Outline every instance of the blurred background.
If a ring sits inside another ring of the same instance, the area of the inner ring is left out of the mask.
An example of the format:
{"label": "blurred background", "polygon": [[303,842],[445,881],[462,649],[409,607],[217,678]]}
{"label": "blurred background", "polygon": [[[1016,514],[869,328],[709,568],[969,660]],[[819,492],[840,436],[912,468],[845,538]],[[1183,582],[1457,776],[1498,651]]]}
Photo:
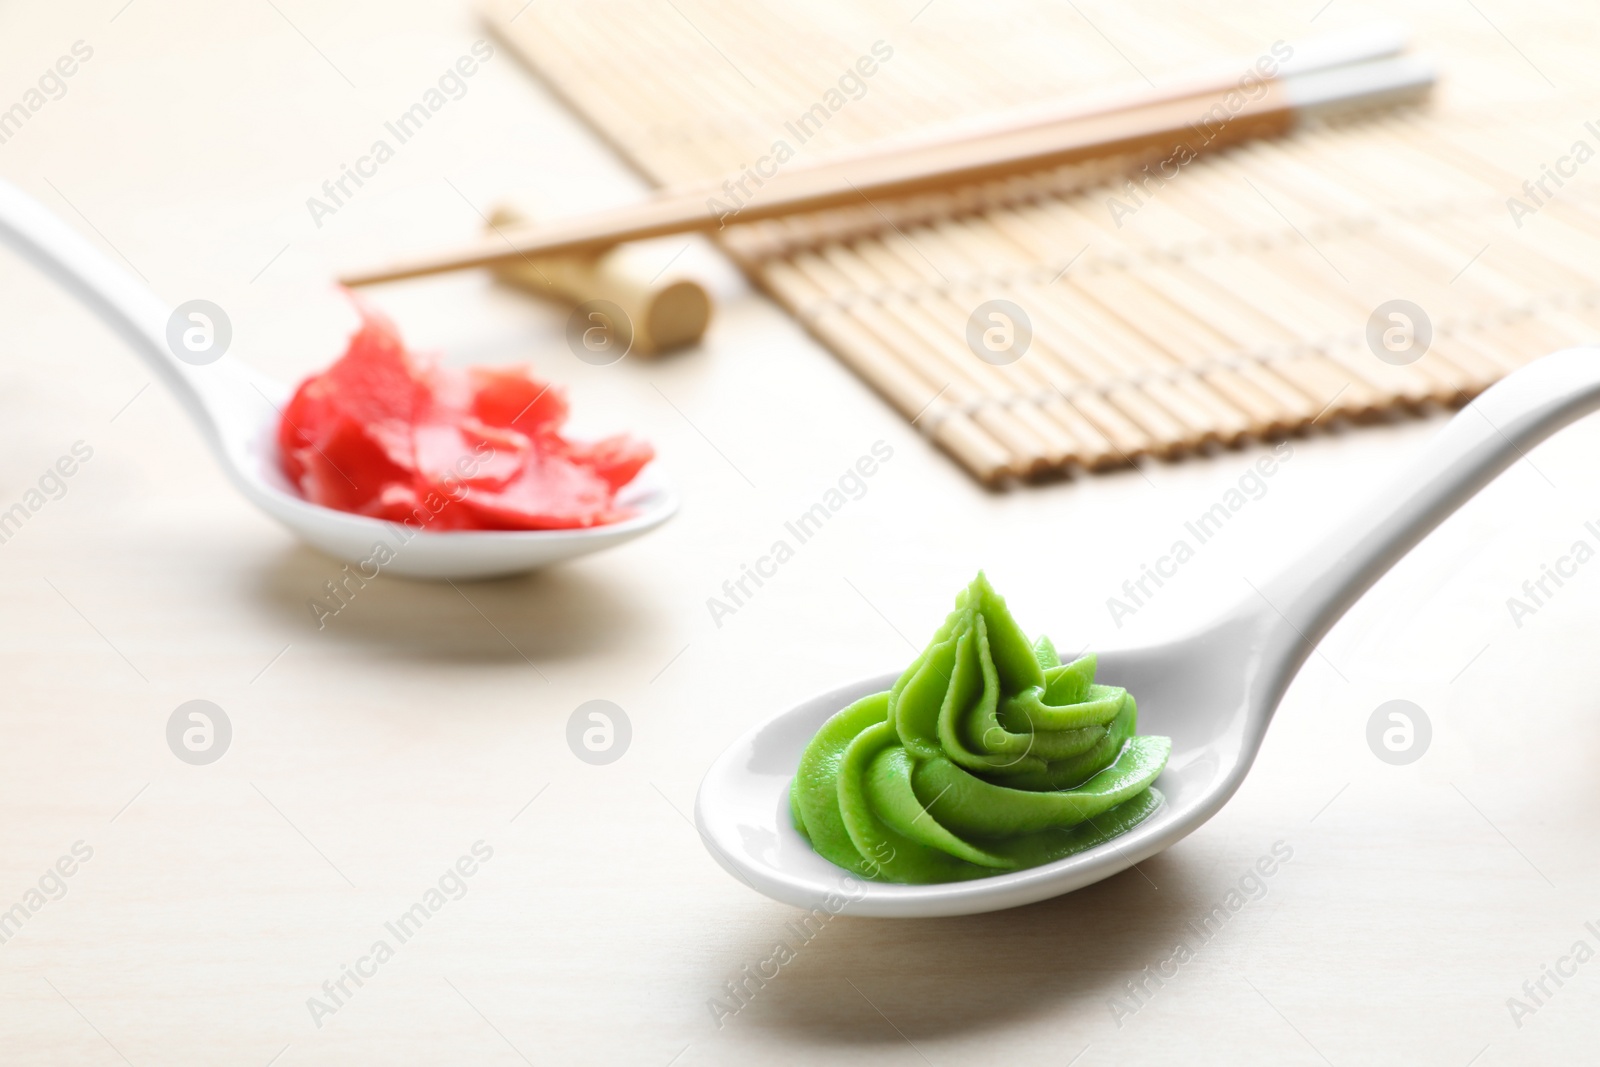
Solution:
{"label": "blurred background", "polygon": [[[1599,130],[1588,12],[1558,2],[993,4],[439,3],[113,1],[0,8],[0,171],[172,303],[203,297],[227,310],[239,360],[291,383],[335,360],[356,321],[336,279],[473,244],[509,215],[556,223],[639,201],[660,188],[720,190],[788,142],[784,175],[857,154],[1248,73],[1261,58],[1400,21],[1407,56],[1437,72],[1430,93],[1187,161],[1163,182],[1140,177],[1169,153],[1126,152],[768,223],[656,238],[629,250],[628,278],[698,285],[711,311],[698,340],[609,362],[585,358],[568,339],[577,292],[549,293],[475,269],[363,288],[416,347],[458,364],[524,363],[569,390],[580,430],[644,435],[685,502],[672,524],[622,549],[534,575],[455,587],[383,577],[322,629],[308,605],[341,564],[302,546],[235,495],[173,400],[100,324],[13,254],[0,255],[0,510],[80,441],[94,457],[0,549],[1,908],[22,901],[29,918],[0,945],[0,1045],[13,1063],[964,1062],[1005,1054],[1080,1063],[1272,1062],[1519,1063],[1586,1050],[1599,992],[1582,972],[1520,1022],[1506,1004],[1593,920],[1591,587],[1583,571],[1529,618],[1507,604],[1600,520],[1592,425],[1572,428],[1506,473],[1383,580],[1328,637],[1291,690],[1249,782],[1213,823],[1137,873],[1016,913],[900,924],[840,918],[725,1026],[707,1008],[796,918],[718,869],[688,822],[702,770],[734,735],[821,689],[905,662],[981,566],[1027,626],[1069,649],[1133,644],[1191,630],[1376,492],[1455,407],[1520,363],[1594,335]],[[466,892],[321,1024],[306,1005],[479,840],[495,850]],[[1295,850],[1265,895],[1131,1017],[1108,1007],[1279,840]],[[757,596],[720,620],[707,603],[880,441],[894,457]],[[227,709],[232,747],[203,768],[173,758],[165,723],[193,698]],[[1367,746],[1368,718],[1390,699],[1412,700],[1432,721],[1428,751],[1397,768]],[[568,716],[594,699],[613,701],[632,721],[628,750],[599,768],[568,749]],[[968,342],[968,314],[998,298],[1026,309],[1035,348],[997,363]],[[1124,590],[1220,501],[1233,517],[1157,595],[1133,604]],[[1385,347],[1380,309],[1399,299],[1422,313],[1430,343]],[[94,854],[41,909],[25,896],[80,841]],[[1242,481],[1284,440],[1288,458],[1269,479]],[[420,103],[431,116],[401,139],[392,127]]]}

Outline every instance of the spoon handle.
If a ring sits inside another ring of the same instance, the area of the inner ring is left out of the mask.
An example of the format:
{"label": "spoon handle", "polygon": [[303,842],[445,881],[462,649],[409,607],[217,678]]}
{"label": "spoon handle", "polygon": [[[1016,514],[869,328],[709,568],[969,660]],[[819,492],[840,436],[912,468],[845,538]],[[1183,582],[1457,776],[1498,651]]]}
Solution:
{"label": "spoon handle", "polygon": [[243,381],[238,367],[225,359],[201,367],[178,360],[167,342],[167,324],[172,311],[150,290],[30,196],[0,178],[0,240],[15,251],[55,280],[126,341],[180,402],[217,454],[223,453],[219,424],[222,413],[235,410]]}
{"label": "spoon handle", "polygon": [[1501,380],[1460,411],[1428,445],[1410,470],[1359,514],[1271,580],[1259,586],[1259,616],[1292,647],[1283,686],[1318,642],[1360,596],[1426,535],[1489,482],[1555,431],[1600,408],[1600,347],[1567,349],[1538,359]]}

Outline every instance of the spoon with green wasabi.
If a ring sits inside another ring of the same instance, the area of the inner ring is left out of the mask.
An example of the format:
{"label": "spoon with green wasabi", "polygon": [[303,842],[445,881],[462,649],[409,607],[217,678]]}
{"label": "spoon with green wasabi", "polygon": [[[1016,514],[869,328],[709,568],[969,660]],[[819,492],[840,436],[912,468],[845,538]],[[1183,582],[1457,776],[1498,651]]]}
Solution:
{"label": "spoon with green wasabi", "polygon": [[[787,904],[864,916],[921,917],[982,913],[1040,901],[1105,879],[1173,845],[1214,815],[1234,795],[1251,767],[1277,705],[1317,643],[1372,584],[1445,518],[1539,442],[1600,406],[1600,347],[1570,349],[1541,358],[1506,377],[1457,414],[1394,485],[1281,573],[1262,579],[1250,576],[1255,593],[1185,638],[1158,646],[1099,652],[1097,677],[1137,698],[1138,734],[1171,738],[1171,753],[1149,793],[1160,800],[1130,824],[1061,859],[992,875],[920,885],[880,880],[886,869],[871,862],[852,870],[825,859],[796,825],[791,787],[821,728],[840,712],[894,687],[901,671],[862,680],[817,696],[757,727],[734,742],[707,771],[696,801],[696,824],[714,859],[750,887]],[[920,793],[931,817],[945,816],[949,801]],[[919,815],[900,824],[913,833],[929,834]],[[995,851],[977,839],[972,855],[981,859]],[[905,732],[891,717],[878,733]],[[917,739],[902,737],[899,742],[915,751]]]}

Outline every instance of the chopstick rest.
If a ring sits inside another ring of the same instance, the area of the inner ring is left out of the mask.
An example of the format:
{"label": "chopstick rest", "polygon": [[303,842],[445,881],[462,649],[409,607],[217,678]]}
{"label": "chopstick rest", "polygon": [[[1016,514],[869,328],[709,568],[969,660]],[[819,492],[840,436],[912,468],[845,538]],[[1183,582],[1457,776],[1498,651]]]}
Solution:
{"label": "chopstick rest", "polygon": [[[708,326],[713,303],[702,284],[680,271],[660,267],[660,255],[651,256],[636,244],[622,244],[598,253],[576,252],[526,257],[494,265],[494,274],[500,281],[535,294],[581,305],[593,301],[609,301],[627,317],[632,336],[631,353],[648,356],[697,343]],[[510,206],[501,206],[491,214],[490,230],[526,224],[527,217]]]}

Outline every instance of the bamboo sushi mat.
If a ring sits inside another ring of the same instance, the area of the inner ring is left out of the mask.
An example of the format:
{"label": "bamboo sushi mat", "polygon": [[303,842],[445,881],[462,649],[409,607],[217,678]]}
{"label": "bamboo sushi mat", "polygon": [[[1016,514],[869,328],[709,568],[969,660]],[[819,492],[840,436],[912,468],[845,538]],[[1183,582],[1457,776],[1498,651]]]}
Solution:
{"label": "bamboo sushi mat", "polygon": [[[1403,18],[1442,77],[1428,106],[1315,128],[1205,156],[1137,202],[1123,187],[1135,159],[1081,165],[955,191],[725,229],[718,239],[750,275],[921,430],[984,482],[1108,467],[1327,424],[1463,402],[1521,363],[1600,332],[1600,161],[1561,163],[1575,175],[1525,191],[1565,155],[1600,148],[1600,69],[1587,54],[1591,17],[1550,2],[1370,5],[1340,0],[1287,14],[1283,3],[1092,2],[820,0],[725,3],[714,0],[488,0],[485,16],[539,74],[651,181],[666,186],[736,178],[781,140],[795,151],[794,167],[889,137],[1121,87],[1155,84],[1198,69],[1245,68],[1273,45],[1383,18]],[[967,341],[967,320],[979,303],[998,297],[1025,309],[1034,338],[1022,359],[1000,367],[976,358]],[[1393,298],[1421,306],[1434,329],[1423,358],[1401,367],[1379,359],[1367,342],[1369,317]],[[893,49],[815,132],[794,126],[877,41]],[[1534,210],[1513,220],[1509,197]]]}

